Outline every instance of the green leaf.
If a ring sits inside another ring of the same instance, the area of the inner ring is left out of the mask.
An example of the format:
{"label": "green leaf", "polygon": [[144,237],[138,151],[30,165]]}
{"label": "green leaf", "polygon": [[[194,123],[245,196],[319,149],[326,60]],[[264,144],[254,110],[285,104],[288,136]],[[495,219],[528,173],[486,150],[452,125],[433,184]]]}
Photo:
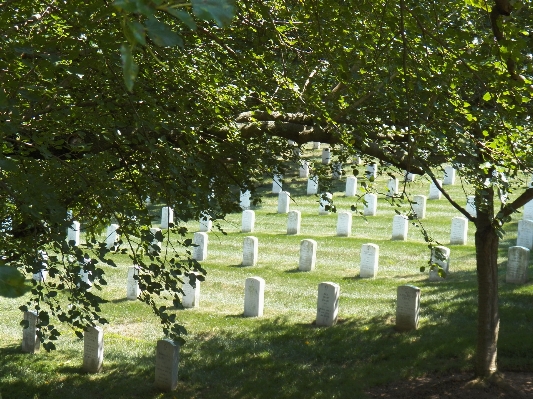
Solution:
{"label": "green leaf", "polygon": [[180,20],[192,30],[196,30],[197,27],[195,22],[193,18],[188,12],[174,9],[174,8],[169,7],[165,9],[165,11]]}
{"label": "green leaf", "polygon": [[137,21],[127,21],[127,26],[136,42],[144,46],[146,45],[145,30],[144,26],[140,23]]}
{"label": "green leaf", "polygon": [[484,102],[485,101],[489,101],[492,97],[490,93],[488,92],[486,92],[483,97]]}
{"label": "green leaf", "polygon": [[21,296],[25,294],[25,293],[31,288],[25,285],[25,277],[20,271],[13,267],[9,266],[2,265],[0,268],[0,297],[4,297],[13,298]]}
{"label": "green leaf", "polygon": [[234,0],[192,0],[193,12],[196,17],[206,20],[214,20],[219,27],[225,27],[229,25],[235,14]]}
{"label": "green leaf", "polygon": [[138,71],[138,67],[133,58],[132,51],[131,47],[124,44],[121,47],[121,54],[123,70],[124,82],[128,90],[131,92],[133,89],[134,82],[137,76]]}
{"label": "green leaf", "polygon": [[117,9],[122,10],[133,13],[147,15],[145,16],[150,16],[154,14],[154,9],[149,6],[145,1],[141,0],[114,0],[113,4]]}
{"label": "green leaf", "polygon": [[161,47],[171,47],[178,46],[183,47],[183,40],[180,35],[173,31],[165,24],[158,21],[155,17],[151,17],[147,19],[145,24],[147,31],[148,35],[153,42],[157,45]]}

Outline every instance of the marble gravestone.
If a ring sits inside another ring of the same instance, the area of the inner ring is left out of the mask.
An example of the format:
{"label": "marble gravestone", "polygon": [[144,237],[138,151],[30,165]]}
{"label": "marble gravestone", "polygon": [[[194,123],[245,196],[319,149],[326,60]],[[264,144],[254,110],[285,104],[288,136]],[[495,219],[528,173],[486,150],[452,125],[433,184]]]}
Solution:
{"label": "marble gravestone", "polygon": [[308,178],[309,176],[309,162],[305,160],[301,163],[299,170],[299,177],[302,178]]}
{"label": "marble gravestone", "polygon": [[346,184],[345,195],[348,197],[352,197],[356,196],[357,188],[357,177],[353,176],[349,176],[346,180]]}
{"label": "marble gravestone", "polygon": [[367,165],[365,169],[365,174],[366,178],[372,181],[376,179],[377,178],[378,168],[377,164],[374,163],[374,164]]}
{"label": "marble gravestone", "polygon": [[415,177],[416,175],[412,173],[406,171],[404,177],[404,182],[413,182],[415,181]]}
{"label": "marble gravestone", "polygon": [[516,245],[530,249],[533,249],[533,220],[525,220],[523,219],[518,221],[517,241]]}
{"label": "marble gravestone", "polygon": [[279,194],[282,190],[282,175],[280,174],[275,174],[273,178],[272,191],[273,194]]}
{"label": "marble gravestone", "polygon": [[244,309],[243,317],[260,317],[263,315],[264,303],[264,298],[265,282],[263,278],[257,277],[248,277],[245,282]]}
{"label": "marble gravestone", "polygon": [[161,226],[160,224],[161,229],[168,229],[170,225],[174,223],[174,212],[172,208],[167,206],[163,207],[162,206],[161,213]]}
{"label": "marble gravestone", "polygon": [[332,166],[332,178],[337,180],[341,179],[342,175],[342,163],[338,162],[335,162]]}
{"label": "marble gravestone", "polygon": [[254,266],[257,264],[258,256],[258,238],[253,236],[244,237],[243,246],[243,255],[242,266]]}
{"label": "marble gravestone", "polygon": [[467,245],[468,220],[464,217],[453,217],[451,225],[450,244],[455,245]]}
{"label": "marble gravestone", "polygon": [[290,202],[290,193],[286,191],[281,191],[278,195],[278,204],[277,213],[285,214],[289,212]]}
{"label": "marble gravestone", "polygon": [[475,202],[475,196],[473,195],[467,197],[467,201],[465,209],[472,217],[476,217],[477,216],[477,212]]}
{"label": "marble gravestone", "polygon": [[321,147],[321,142],[313,142],[313,149],[320,149]]}
{"label": "marble gravestone", "polygon": [[[431,182],[430,187],[429,195],[428,199],[431,200],[437,200],[441,199],[442,194],[437,185],[433,182]],[[442,186],[442,181],[440,180],[436,180],[439,186]]]}
{"label": "marble gravestone", "polygon": [[426,215],[426,209],[427,197],[423,195],[416,195],[413,197],[413,201],[411,205],[414,213],[418,219],[424,219]]}
{"label": "marble gravestone", "polygon": [[243,192],[241,190],[240,195],[240,206],[242,210],[247,210],[249,209],[251,205],[251,200],[250,202],[251,196],[251,194],[249,190],[247,190]]}
{"label": "marble gravestone", "polygon": [[420,307],[420,290],[418,287],[410,285],[405,285],[397,287],[396,325],[395,328],[400,331],[416,330],[418,326]]}
{"label": "marble gravestone", "polygon": [[140,290],[138,280],[134,277],[139,275],[139,266],[131,266],[128,268],[127,281],[127,289],[126,296],[128,300],[136,300],[140,294]]}
{"label": "marble gravestone", "polygon": [[199,221],[199,231],[202,232],[211,232],[212,228],[212,221],[209,215],[202,215]]}
{"label": "marble gravestone", "polygon": [[[182,287],[183,293],[182,300],[182,304],[184,308],[195,308],[199,307],[200,295],[200,289],[201,285],[200,280],[196,278],[196,273],[191,272],[190,274],[185,276],[186,281]],[[192,279],[194,283],[191,283],[191,279]]]}
{"label": "marble gravestone", "polygon": [[441,267],[447,276],[449,272],[450,253],[450,249],[446,247],[442,246],[437,246],[432,248],[431,259],[431,264],[435,264],[440,268],[435,268],[434,270],[430,269],[429,274],[429,281],[438,281],[444,279],[439,274],[439,270]]}
{"label": "marble gravestone", "polygon": [[529,220],[533,220],[533,200],[531,200],[525,204],[523,208],[523,212],[522,219]]}
{"label": "marble gravestone", "polygon": [[392,240],[400,240],[404,241],[407,239],[408,229],[408,222],[409,224],[408,218],[404,215],[396,215],[393,217],[392,236]]}
{"label": "marble gravestone", "polygon": [[288,213],[287,224],[287,234],[290,235],[296,235],[300,233],[301,219],[301,212],[297,210],[293,210]]}
{"label": "marble gravestone", "polygon": [[242,214],[242,221],[241,232],[246,233],[250,233],[254,231],[255,221],[255,212],[252,210],[244,210]]}
{"label": "marble gravestone", "polygon": [[33,274],[32,279],[38,282],[44,282],[46,279],[48,275],[48,256],[47,252],[43,250],[39,250],[36,262],[37,271]]}
{"label": "marble gravestone", "polygon": [[161,241],[159,240],[159,236],[161,233],[161,229],[157,228],[151,228],[150,231],[154,238],[148,248],[148,253],[152,255],[158,255],[160,252],[162,247],[161,246]]}
{"label": "marble gravestone", "polygon": [[444,172],[443,185],[453,185],[455,184],[456,170],[452,167],[454,166],[449,166],[445,167]]}
{"label": "marble gravestone", "polygon": [[361,248],[360,263],[360,278],[374,278],[377,276],[379,257],[379,246],[375,244],[370,243],[368,244],[363,244]]}
{"label": "marble gravestone", "polygon": [[[327,193],[321,195],[319,202],[319,215],[327,215],[331,212],[325,208],[331,206],[332,193],[327,192]],[[325,196],[327,198],[322,198]]]}
{"label": "marble gravestone", "polygon": [[338,316],[340,289],[340,285],[330,282],[323,282],[318,285],[316,325],[319,326],[332,326],[336,324]]}
{"label": "marble gravestone", "polygon": [[120,225],[116,224],[112,224],[106,228],[106,249],[110,249],[114,248],[115,245],[119,239],[118,230]]}
{"label": "marble gravestone", "polygon": [[331,157],[330,148],[324,148],[322,151],[322,164],[327,165],[330,163],[331,159]]}
{"label": "marble gravestone", "polygon": [[193,236],[193,242],[196,246],[193,249],[192,254],[192,258],[198,261],[203,261],[207,259],[208,238],[208,234],[204,232],[196,232]]}
{"label": "marble gravestone", "polygon": [[24,311],[24,322],[29,325],[23,329],[22,348],[21,348],[23,353],[29,353],[33,354],[38,352],[40,348],[40,340],[37,336],[37,330],[38,316],[37,312],[33,311]]}
{"label": "marble gravestone", "polygon": [[164,391],[172,391],[177,388],[178,378],[179,350],[179,346],[169,339],[157,340],[155,373],[155,387]]}
{"label": "marble gravestone", "polygon": [[74,246],[79,246],[80,244],[80,223],[76,221],[72,221],[71,225],[67,230],[67,241],[70,245],[72,241]]}
{"label": "marble gravestone", "polygon": [[513,246],[508,249],[508,259],[506,271],[506,283],[523,284],[527,283],[528,277],[528,270],[530,255],[530,250],[527,248],[519,246]]}
{"label": "marble gravestone", "polygon": [[377,210],[377,195],[375,194],[368,193],[364,195],[364,200],[366,203],[364,204],[363,213],[364,216],[376,216]]}
{"label": "marble gravestone", "polygon": [[393,197],[399,193],[399,183],[397,178],[390,178],[387,185],[387,197]]}
{"label": "marble gravestone", "polygon": [[98,326],[93,327],[89,325],[84,332],[84,342],[83,363],[82,370],[88,373],[97,373],[101,371],[103,360],[104,345],[103,338],[103,329]]}
{"label": "marble gravestone", "polygon": [[300,248],[299,266],[299,270],[304,271],[310,271],[314,270],[316,262],[316,258],[317,242],[311,239],[305,239],[301,241]]}
{"label": "marble gravestone", "polygon": [[307,186],[307,195],[313,195],[318,193],[318,176],[313,176],[308,179]]}
{"label": "marble gravestone", "polygon": [[338,215],[337,220],[337,231],[336,229],[337,236],[348,237],[351,235],[352,225],[352,213],[347,211],[343,211],[336,214]]}
{"label": "marble gravestone", "polygon": [[[89,276],[92,275],[92,272],[85,269],[86,265],[91,262],[91,259],[86,255],[83,260],[83,261],[78,263],[80,267],[79,275],[80,281],[86,284],[84,288],[88,290],[91,288],[93,284]],[[80,286],[80,284],[77,285]]]}

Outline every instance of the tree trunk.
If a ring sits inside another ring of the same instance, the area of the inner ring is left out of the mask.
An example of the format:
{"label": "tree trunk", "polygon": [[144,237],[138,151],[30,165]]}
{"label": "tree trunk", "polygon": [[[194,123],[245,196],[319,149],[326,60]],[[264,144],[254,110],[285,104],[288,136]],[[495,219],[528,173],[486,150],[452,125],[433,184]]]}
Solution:
{"label": "tree trunk", "polygon": [[[490,378],[497,370],[497,344],[499,328],[498,289],[498,252],[499,238],[493,225],[493,192],[484,195],[482,200],[479,191],[476,196],[476,205],[477,209],[475,241],[476,253],[478,288],[478,317],[477,342],[475,366],[476,377],[484,379]],[[483,202],[485,206],[477,206]]]}

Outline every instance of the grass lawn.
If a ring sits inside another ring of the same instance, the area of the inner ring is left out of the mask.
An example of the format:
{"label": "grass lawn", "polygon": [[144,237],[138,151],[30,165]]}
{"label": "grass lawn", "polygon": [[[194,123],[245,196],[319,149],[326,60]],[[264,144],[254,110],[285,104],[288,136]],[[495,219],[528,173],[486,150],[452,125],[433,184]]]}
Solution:
{"label": "grass lawn", "polygon": [[[396,209],[407,209],[389,205],[384,195],[379,195],[377,216],[365,218],[354,215],[351,237],[336,237],[337,214],[318,215],[318,197],[305,195],[307,179],[299,177],[295,165],[284,178],[282,187],[294,196],[289,208],[302,211],[300,235],[286,235],[287,215],[277,213],[277,195],[271,194],[271,180],[265,180],[261,188],[264,193],[263,203],[256,208],[255,233],[241,233],[241,214],[232,214],[220,223],[227,236],[215,230],[209,233],[208,259],[202,263],[208,274],[201,286],[200,308],[175,311],[188,332],[187,343],[181,348],[178,390],[170,393],[160,393],[153,387],[156,340],[163,338],[157,320],[143,303],[125,300],[127,268],[132,265],[126,255],[115,256],[116,268],[105,266],[107,284],[102,293],[108,301],[101,309],[110,323],[104,326],[104,368],[102,373],[90,375],[81,372],[83,342],[63,326],[59,327],[63,333],[53,353],[21,354],[21,312],[17,309],[26,299],[0,298],[0,393],[2,399],[198,398],[364,398],[365,389],[377,385],[430,373],[471,370],[476,340],[476,280],[473,224],[469,224],[468,245],[451,245],[450,273],[444,281],[428,282],[428,274],[418,270],[428,262],[430,254],[419,227],[409,225],[408,241],[391,241],[392,221]],[[504,370],[533,370],[533,286],[505,284],[506,249],[516,243],[516,215],[500,245],[500,314],[499,367]],[[419,330],[401,333],[394,330],[397,285],[416,284],[422,291]],[[314,325],[318,284],[327,281],[340,284],[339,323],[333,327],[319,328]],[[442,245],[449,245],[451,218],[460,214],[444,200],[428,200],[426,217],[421,223],[431,236]],[[264,317],[242,318],[245,278],[260,276],[266,281]],[[360,279],[359,274],[360,248],[367,243],[379,244],[379,269],[377,279]],[[318,243],[316,269],[311,272],[298,272],[300,241],[307,237]],[[252,267],[241,267],[243,238],[249,235],[257,236],[259,244],[259,263]],[[344,197],[345,178],[333,183],[333,199],[338,211],[349,210],[355,199]],[[409,187],[409,193],[429,195],[429,181],[419,177]],[[458,178],[455,186],[445,186],[460,203],[466,203],[464,189]],[[388,176],[382,174],[375,182],[382,193],[386,192]],[[198,231],[198,221],[187,225],[192,232]],[[318,158],[319,150],[309,153]]]}

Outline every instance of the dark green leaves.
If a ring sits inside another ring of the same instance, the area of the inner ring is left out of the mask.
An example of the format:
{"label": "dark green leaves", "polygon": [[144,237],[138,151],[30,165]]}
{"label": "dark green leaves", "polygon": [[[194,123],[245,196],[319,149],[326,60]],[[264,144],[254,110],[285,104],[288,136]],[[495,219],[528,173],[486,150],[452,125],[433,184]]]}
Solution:
{"label": "dark green leaves", "polygon": [[210,20],[214,20],[221,28],[229,25],[235,13],[234,1],[230,0],[192,0],[193,10],[195,16],[201,19]]}
{"label": "dark green leaves", "polygon": [[183,46],[183,40],[180,35],[170,29],[169,26],[159,21],[153,16],[148,18],[145,24],[147,30],[147,34],[154,43],[159,46],[164,47]]}
{"label": "dark green leaves", "polygon": [[133,58],[132,51],[131,47],[125,44],[121,45],[121,54],[122,64],[123,70],[124,82],[128,90],[132,91],[135,79],[136,79],[138,71],[138,67]]}
{"label": "dark green leaves", "polygon": [[5,266],[0,266],[0,296],[12,298],[22,296],[31,288],[25,285],[25,279],[23,275],[20,271],[13,267]]}

